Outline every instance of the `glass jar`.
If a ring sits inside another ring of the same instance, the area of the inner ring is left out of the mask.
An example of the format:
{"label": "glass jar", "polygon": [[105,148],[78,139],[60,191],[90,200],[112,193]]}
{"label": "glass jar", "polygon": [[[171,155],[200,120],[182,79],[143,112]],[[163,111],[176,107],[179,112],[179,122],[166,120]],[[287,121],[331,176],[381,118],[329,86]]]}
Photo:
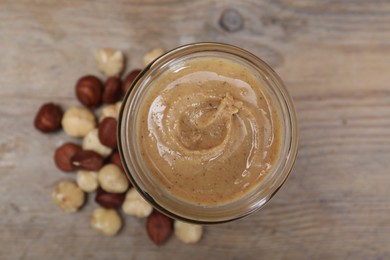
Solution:
{"label": "glass jar", "polygon": [[[293,102],[282,81],[269,65],[254,55],[238,47],[219,43],[195,43],[176,48],[163,55],[154,61],[141,72],[132,84],[131,90],[126,93],[120,112],[118,123],[118,141],[119,151],[125,172],[134,186],[146,200],[150,202],[156,209],[175,219],[200,224],[210,224],[221,223],[239,219],[252,213],[266,204],[284,183],[293,167],[296,158],[298,147],[298,134],[297,121]],[[157,181],[145,165],[138,146],[137,126],[136,124],[140,106],[154,81],[164,72],[172,68],[179,69],[186,60],[201,57],[210,57],[228,58],[236,61],[250,69],[263,83],[277,109],[282,128],[281,133],[281,150],[274,166],[268,174],[255,188],[238,199],[231,202],[215,206],[207,206],[191,203],[176,197]]]}

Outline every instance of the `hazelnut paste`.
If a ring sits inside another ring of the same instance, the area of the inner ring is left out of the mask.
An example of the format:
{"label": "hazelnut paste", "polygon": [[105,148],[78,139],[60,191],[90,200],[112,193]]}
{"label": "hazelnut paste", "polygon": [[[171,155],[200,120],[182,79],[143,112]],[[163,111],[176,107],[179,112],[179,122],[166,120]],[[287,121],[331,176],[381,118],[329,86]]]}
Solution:
{"label": "hazelnut paste", "polygon": [[140,149],[145,165],[156,178],[175,196],[188,202],[203,205],[218,205],[227,203],[243,196],[261,182],[273,166],[280,150],[280,122],[270,97],[262,83],[251,70],[236,62],[225,58],[203,57],[192,59],[179,67],[163,72],[154,83],[141,106],[137,122],[137,131]]}

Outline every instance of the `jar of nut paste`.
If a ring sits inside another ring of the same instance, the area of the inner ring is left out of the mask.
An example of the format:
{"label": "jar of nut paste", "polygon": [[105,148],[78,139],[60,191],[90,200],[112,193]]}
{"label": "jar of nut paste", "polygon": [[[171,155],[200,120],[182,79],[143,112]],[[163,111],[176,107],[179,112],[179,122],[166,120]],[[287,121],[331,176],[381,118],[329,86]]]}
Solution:
{"label": "jar of nut paste", "polygon": [[174,49],[156,59],[141,72],[133,83],[131,90],[126,93],[119,116],[118,135],[119,150],[126,174],[140,194],[158,210],[173,218],[199,224],[208,224],[221,223],[238,219],[248,215],[265,205],[284,183],[292,169],[298,151],[298,132],[296,115],[292,100],[279,76],[264,61],[252,54],[238,47],[219,43],[194,43]]}

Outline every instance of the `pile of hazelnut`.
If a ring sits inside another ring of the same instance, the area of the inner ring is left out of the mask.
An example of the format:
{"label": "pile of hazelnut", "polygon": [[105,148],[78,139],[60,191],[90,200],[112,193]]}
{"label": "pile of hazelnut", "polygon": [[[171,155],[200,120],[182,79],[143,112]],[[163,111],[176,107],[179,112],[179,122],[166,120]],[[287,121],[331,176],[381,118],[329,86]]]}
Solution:
{"label": "pile of hazelnut", "polygon": [[[117,120],[123,94],[128,90],[141,70],[134,70],[129,73],[122,83],[120,76],[124,69],[125,57],[121,51],[109,49],[100,49],[96,55],[97,68],[107,77],[104,86],[96,76],[89,75],[82,77],[77,81],[75,89],[76,95],[82,106],[69,108],[64,114],[59,104],[47,103],[41,106],[35,118],[34,124],[37,129],[44,133],[51,133],[62,129],[71,137],[80,138],[81,145],[78,143],[66,142],[56,149],[54,155],[54,163],[60,170],[68,173],[77,171],[75,181],[63,180],[58,183],[52,194],[53,201],[65,212],[69,213],[78,211],[86,202],[86,193],[93,193],[95,197],[95,202],[99,205],[93,212],[91,219],[91,227],[101,234],[108,236],[114,236],[121,230],[123,218],[120,213],[120,208],[123,214],[146,219],[146,230],[151,240],[158,245],[162,245],[171,235],[173,231],[180,240],[186,243],[195,243],[199,241],[203,232],[202,226],[182,222],[172,219],[157,211],[133,188],[126,176],[117,149]],[[144,56],[144,67],[165,52],[156,48]],[[98,121],[96,120],[95,111],[103,102],[103,106],[99,111]]]}

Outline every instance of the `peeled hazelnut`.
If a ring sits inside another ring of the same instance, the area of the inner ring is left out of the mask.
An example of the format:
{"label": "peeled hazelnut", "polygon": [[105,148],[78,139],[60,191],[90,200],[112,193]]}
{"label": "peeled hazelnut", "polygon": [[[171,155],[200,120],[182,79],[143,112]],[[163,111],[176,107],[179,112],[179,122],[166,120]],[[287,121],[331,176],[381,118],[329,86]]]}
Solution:
{"label": "peeled hazelnut", "polygon": [[99,126],[98,135],[100,142],[104,145],[112,148],[116,148],[117,146],[117,121],[115,118],[111,117],[106,117],[100,124]]}
{"label": "peeled hazelnut", "polygon": [[123,84],[122,85],[124,94],[125,93],[131,88],[132,84],[133,83],[135,79],[141,71],[142,70],[136,69],[129,73],[125,79]]}
{"label": "peeled hazelnut", "polygon": [[91,150],[96,152],[102,156],[104,158],[110,155],[112,151],[112,149],[111,148],[106,146],[101,143],[98,137],[98,129],[94,129],[88,133],[84,138],[83,141],[82,146],[84,150]]}
{"label": "peeled hazelnut", "polygon": [[104,162],[102,156],[95,152],[90,150],[82,150],[78,152],[71,158],[71,162],[75,169],[80,170],[96,171],[100,170],[103,166]]}
{"label": "peeled hazelnut", "polygon": [[166,242],[166,241],[170,236],[172,232],[172,221],[173,220],[168,217],[157,211],[153,211],[152,214],[149,215],[147,220],[146,225],[147,232],[150,238],[155,244],[159,246]]}
{"label": "peeled hazelnut", "polygon": [[117,234],[120,229],[122,225],[122,221],[118,213],[113,209],[110,209],[98,208],[93,211],[93,213],[91,221],[91,227],[98,231],[100,233],[107,236],[113,236]]}
{"label": "peeled hazelnut", "polygon": [[42,105],[39,110],[35,118],[34,122],[35,128],[44,133],[53,132],[61,128],[62,111],[61,109],[58,105],[51,103],[47,103],[43,105]]}
{"label": "peeled hazelnut", "polygon": [[123,166],[121,161],[120,156],[118,151],[114,151],[116,152],[113,152],[109,159],[110,163],[117,165],[122,171],[124,171]]}
{"label": "peeled hazelnut", "polygon": [[65,212],[74,212],[78,210],[84,203],[85,199],[85,195],[84,193],[74,182],[70,181],[61,181],[57,186],[53,192],[52,194],[52,198],[55,203],[56,204],[62,208]]}
{"label": "peeled hazelnut", "polygon": [[96,202],[103,207],[106,208],[110,209],[111,208],[116,208],[120,207],[125,199],[125,193],[111,193],[107,192],[100,188],[97,191],[95,199]]}
{"label": "peeled hazelnut", "polygon": [[114,76],[107,78],[103,92],[103,96],[102,98],[104,103],[109,104],[115,103],[116,102],[121,98],[122,94],[122,84],[121,79],[115,76]]}
{"label": "peeled hazelnut", "polygon": [[143,65],[146,66],[150,64],[153,61],[165,53],[165,51],[159,48],[157,48],[150,51],[144,56],[143,61]]}
{"label": "peeled hazelnut", "polygon": [[135,216],[139,218],[143,218],[148,216],[152,213],[153,209],[153,208],[137,191],[133,188],[126,193],[126,197],[124,202],[122,206],[122,209],[124,213],[130,215]]}
{"label": "peeled hazelnut", "polygon": [[124,174],[119,167],[113,164],[108,164],[101,168],[101,169],[98,174],[98,180],[101,188],[105,190],[106,192],[117,193],[121,193],[126,192],[129,186],[129,182]]}
{"label": "peeled hazelnut", "polygon": [[82,148],[78,145],[71,143],[65,143],[56,149],[54,157],[54,160],[56,165],[60,170],[68,172],[71,171],[75,170],[72,164],[71,163],[71,158],[78,152],[82,150]]}
{"label": "peeled hazelnut", "polygon": [[100,81],[97,77],[90,75],[83,77],[79,79],[76,85],[75,92],[76,90],[76,95],[79,101],[84,105],[89,108],[93,108],[98,107],[101,103],[103,89],[102,85]]}
{"label": "peeled hazelnut", "polygon": [[189,244],[197,243],[201,238],[203,233],[203,228],[201,225],[197,225],[183,222],[175,220],[174,225],[174,232],[176,236],[177,237],[183,242]]}
{"label": "peeled hazelnut", "polygon": [[93,171],[87,171],[81,170],[77,172],[76,179],[77,184],[81,190],[82,190],[85,192],[91,192],[95,191],[98,187],[97,172]]}
{"label": "peeled hazelnut", "polygon": [[74,107],[67,110],[64,115],[61,122],[64,130],[69,136],[76,137],[83,137],[96,127],[96,123],[94,114],[89,110],[84,108]]}
{"label": "peeled hazelnut", "polygon": [[117,118],[117,115],[115,106],[114,104],[110,105],[105,105],[101,110],[99,116],[99,122],[101,122],[104,118],[108,117],[112,117]]}
{"label": "peeled hazelnut", "polygon": [[125,59],[124,55],[121,51],[105,48],[101,49],[99,49],[96,55],[96,60],[98,69],[106,76],[110,77],[111,76],[117,76],[123,71],[124,67]]}
{"label": "peeled hazelnut", "polygon": [[119,118],[119,114],[122,104],[122,103],[123,102],[119,101],[115,103],[115,107],[116,115],[114,118],[118,119]]}

